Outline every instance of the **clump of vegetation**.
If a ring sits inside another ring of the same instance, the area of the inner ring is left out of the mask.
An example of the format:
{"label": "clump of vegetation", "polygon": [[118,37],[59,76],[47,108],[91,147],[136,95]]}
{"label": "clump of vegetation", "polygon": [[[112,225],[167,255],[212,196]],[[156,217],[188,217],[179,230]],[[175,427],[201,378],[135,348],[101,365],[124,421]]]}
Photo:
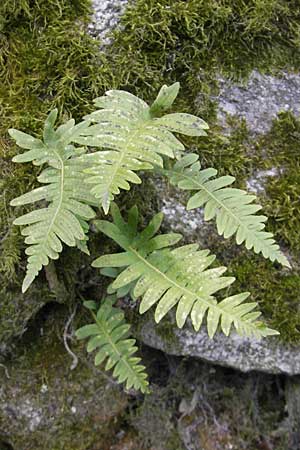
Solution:
{"label": "clump of vegetation", "polygon": [[[216,257],[207,250],[199,249],[197,243],[176,247],[182,236],[174,233],[158,234],[163,217],[161,213],[155,215],[142,233],[138,230],[139,214],[137,206],[130,208],[127,223],[113,201],[121,190],[130,191],[130,184],[140,184],[142,180],[139,175],[145,170],[166,176],[175,187],[191,192],[186,209],[203,208],[205,221],[215,219],[218,233],[225,238],[235,236],[236,242],[272,261],[290,268],[289,261],[279,248],[270,232],[265,231],[266,216],[256,214],[262,207],[254,203],[256,197],[231,186],[236,178],[226,175],[218,177],[215,168],[202,169],[198,155],[192,153],[186,154],[184,145],[173,133],[191,136],[205,136],[208,125],[201,118],[185,113],[165,113],[174,103],[179,90],[179,82],[169,86],[163,86],[151,106],[127,91],[111,90],[94,101],[97,109],[76,125],[73,118],[56,128],[57,108],[46,118],[42,140],[15,129],[10,129],[9,134],[25,152],[14,156],[13,161],[17,163],[31,162],[36,166],[47,166],[38,177],[41,186],[12,200],[10,205],[18,207],[33,203],[43,206],[16,218],[13,224],[22,226],[28,258],[26,274],[21,289],[25,293],[44,266],[59,258],[64,244],[88,254],[89,221],[95,217],[94,207],[101,206],[105,214],[111,213],[114,223],[104,220],[94,222],[98,230],[116,242],[123,252],[99,256],[91,265],[102,268],[102,274],[114,278],[107,292],[119,298],[129,294],[135,302],[140,298],[139,311],[141,315],[155,305],[155,320],[157,324],[176,305],[176,324],[181,329],[190,315],[194,329],[198,332],[205,318],[208,335],[213,338],[218,328],[228,337],[233,326],[238,334],[259,337],[279,334],[258,320],[260,313],[255,302],[245,303],[250,293],[244,292],[229,296],[217,303],[216,294],[233,283],[234,277],[224,277],[225,267],[210,267]],[[110,300],[105,300],[98,310],[96,303],[90,301],[86,304],[91,311],[95,323],[86,325],[77,331],[78,338],[89,338],[88,351],[96,350],[95,365],[101,364],[107,357],[106,370],[114,368],[113,374],[119,381],[144,392],[148,391],[146,376],[139,357],[133,356],[136,350],[135,341],[128,339],[129,326],[125,323],[123,313],[114,307]]]}
{"label": "clump of vegetation", "polygon": [[[184,87],[178,99],[178,108],[198,114],[212,122],[215,116],[215,105],[210,96],[217,91],[216,74],[220,72],[231,77],[246,77],[254,67],[264,71],[299,67],[299,6],[295,0],[287,6],[283,0],[239,2],[229,0],[224,3],[199,1],[150,1],[140,0],[130,3],[121,21],[121,28],[115,32],[112,45],[106,49],[106,54],[99,53],[99,43],[87,34],[86,27],[90,12],[90,2],[86,0],[43,1],[38,3],[26,0],[5,1],[0,6],[2,46],[0,52],[0,90],[2,101],[2,111],[0,153],[2,174],[0,201],[1,257],[1,289],[4,297],[8,285],[19,283],[20,276],[15,276],[17,267],[22,261],[23,240],[12,224],[16,214],[9,206],[10,200],[34,185],[39,170],[11,164],[11,159],[16,153],[16,147],[6,134],[9,125],[39,135],[48,110],[57,107],[62,121],[72,116],[76,119],[91,111],[90,100],[108,88],[124,88],[148,100],[160,85],[178,79]],[[204,166],[212,164],[223,173],[238,174],[243,169],[243,180],[248,171],[249,156],[242,148],[248,138],[244,127],[237,129],[233,136],[223,139],[220,128],[212,126],[210,136],[199,143],[186,136],[181,141],[200,155]],[[276,237],[297,249],[297,207],[290,208],[291,194],[284,194],[286,209],[282,214],[281,190],[274,179],[275,186],[269,185],[267,199],[262,199],[265,209],[271,217],[271,227]],[[284,321],[278,326],[273,324],[271,311],[260,297],[262,311],[270,311],[271,324],[280,330],[284,339],[296,339],[296,334],[283,333]],[[297,204],[296,179],[293,175],[286,183],[292,182],[295,190],[292,205]],[[238,163],[234,164],[227,150],[238,153]],[[19,208],[20,213],[27,211],[26,207]],[[285,139],[282,132],[281,143]]]}
{"label": "clump of vegetation", "polygon": [[268,170],[272,170],[274,175],[267,177],[265,184],[265,197],[261,199],[265,204],[266,211],[270,218],[270,225],[274,233],[289,247],[296,258],[299,256],[300,246],[300,214],[299,207],[300,189],[299,176],[300,164],[299,151],[300,129],[300,120],[289,112],[279,114],[278,120],[275,120],[269,133],[262,137],[257,144],[257,154],[259,158],[259,164],[262,169]]}

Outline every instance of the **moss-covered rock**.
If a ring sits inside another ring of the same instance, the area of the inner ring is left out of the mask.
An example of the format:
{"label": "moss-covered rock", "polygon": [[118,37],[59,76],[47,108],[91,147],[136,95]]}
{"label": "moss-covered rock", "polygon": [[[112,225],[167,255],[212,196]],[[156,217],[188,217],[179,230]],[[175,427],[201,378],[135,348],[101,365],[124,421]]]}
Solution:
{"label": "moss-covered rock", "polygon": [[67,352],[62,339],[68,310],[63,308],[48,312],[46,321],[41,319],[38,330],[36,325],[18,346],[12,358],[0,366],[1,376],[0,401],[0,439],[10,444],[14,450],[65,450],[108,449],[115,441],[115,435],[118,428],[118,419],[124,412],[127,406],[127,397],[117,385],[103,374],[101,370],[95,368],[92,361],[87,359],[85,347],[68,342],[80,361],[75,369],[71,371],[72,358]]}

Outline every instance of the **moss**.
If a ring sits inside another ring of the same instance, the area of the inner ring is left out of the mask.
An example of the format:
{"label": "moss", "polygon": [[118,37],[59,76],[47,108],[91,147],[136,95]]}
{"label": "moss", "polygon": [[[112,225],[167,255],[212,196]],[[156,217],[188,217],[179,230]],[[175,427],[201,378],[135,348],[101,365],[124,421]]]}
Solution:
{"label": "moss", "polygon": [[[149,0],[131,1],[122,19],[122,27],[115,34],[113,49],[115,57],[121,59],[123,70],[127,77],[126,82],[131,88],[140,87],[149,92],[158,88],[162,80],[180,80],[186,89],[180,98],[184,105],[201,110],[207,115],[211,108],[206,107],[210,104],[209,95],[215,79],[215,72],[223,72],[235,78],[248,75],[254,67],[264,71],[290,67],[299,67],[299,26],[297,26],[300,10],[298,2],[293,0],[288,6],[284,0],[253,0],[246,2],[233,0],[221,1],[192,0],[188,2],[180,0]],[[199,101],[194,106],[194,101],[200,91],[204,103]]]}
{"label": "moss", "polygon": [[[300,160],[298,156],[299,150],[300,120],[288,112],[279,114],[268,134],[256,137],[247,135],[247,130],[241,134],[236,134],[237,143],[241,137],[241,159],[238,154],[239,161],[234,170],[242,173],[242,187],[245,187],[245,180],[256,177],[271,169],[275,176],[267,176],[261,178],[262,189],[259,193],[259,201],[263,206],[263,213],[268,216],[267,229],[273,232],[277,241],[285,252],[292,256],[292,270],[287,271],[276,265],[266,261],[260,256],[256,256],[245,250],[237,251],[236,246],[223,248],[221,253],[217,250],[218,257],[226,261],[230,271],[238,279],[234,285],[235,291],[241,289],[250,291],[253,299],[258,302],[263,315],[271,326],[281,332],[280,339],[285,342],[296,343],[300,342],[300,311],[299,307],[300,271],[298,262],[300,246],[300,215],[299,211],[300,185]],[[231,158],[232,163],[235,164],[235,158]]]}
{"label": "moss", "polygon": [[213,167],[217,169],[219,175],[231,175],[236,177],[236,185],[245,188],[245,182],[249,177],[253,169],[252,150],[253,144],[245,120],[228,116],[227,118],[226,125],[230,130],[230,134],[224,136],[224,128],[217,124],[213,124],[207,137],[201,139],[196,149],[203,167]]}
{"label": "moss", "polygon": [[274,121],[273,125],[269,133],[261,138],[257,144],[257,154],[260,160],[259,162],[262,168],[275,170],[276,176],[268,177],[265,184],[265,196],[261,198],[264,205],[265,211],[269,218],[269,224],[276,237],[285,244],[296,258],[299,256],[300,246],[300,162],[299,152],[300,132],[300,120],[294,116],[289,112],[279,114],[278,119]]}
{"label": "moss", "polygon": [[279,331],[281,340],[290,343],[296,343],[300,341],[300,316],[299,301],[300,277],[298,271],[283,271],[280,267],[268,262],[257,256],[253,256],[249,253],[244,252],[230,262],[230,270],[236,278],[234,286],[234,291],[245,290],[251,291],[251,299],[258,302],[259,308],[263,314],[263,319],[267,321],[269,326]]}

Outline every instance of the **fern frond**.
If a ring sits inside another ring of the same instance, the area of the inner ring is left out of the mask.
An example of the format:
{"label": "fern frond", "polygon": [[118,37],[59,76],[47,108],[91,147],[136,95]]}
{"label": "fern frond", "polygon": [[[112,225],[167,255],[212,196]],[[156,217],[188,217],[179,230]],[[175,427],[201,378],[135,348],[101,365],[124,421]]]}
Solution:
{"label": "fern frond", "polygon": [[277,261],[285,266],[290,267],[288,260],[283,254],[273,238],[273,234],[264,230],[267,216],[255,214],[261,209],[261,206],[253,203],[256,199],[256,195],[251,195],[243,190],[229,187],[236,179],[231,176],[223,176],[216,179],[217,171],[211,168],[201,170],[200,162],[198,160],[198,156],[194,154],[186,155],[176,162],[171,170],[163,170],[163,173],[167,175],[171,183],[184,190],[195,191],[188,201],[187,206],[188,211],[200,207],[204,207],[204,219],[208,221],[216,217],[217,231],[227,239],[236,233],[236,244],[241,244],[244,242],[247,249],[253,249],[255,253],[262,253],[263,256],[273,261]]}
{"label": "fern frond", "polygon": [[83,150],[76,149],[70,144],[76,136],[82,132],[87,126],[85,122],[75,125],[74,119],[69,121],[55,130],[54,125],[58,111],[54,110],[50,114],[45,123],[43,141],[32,137],[20,131],[11,129],[10,134],[16,141],[19,146],[28,150],[28,151],[13,158],[13,162],[25,162],[32,161],[37,165],[47,163],[51,166],[47,168],[38,176],[38,181],[44,185],[11,201],[11,206],[20,206],[36,202],[46,201],[49,205],[20,216],[14,221],[15,225],[26,226],[22,230],[22,235],[26,236],[25,243],[29,245],[25,251],[28,256],[27,272],[23,282],[22,291],[26,291],[41,269],[49,263],[49,259],[58,259],[59,254],[62,250],[62,243],[72,246],[77,246],[88,253],[86,245],[88,225],[87,221],[94,217],[95,213],[89,204],[97,206],[97,202],[84,182],[85,177],[83,171],[87,166],[73,157]]}
{"label": "fern frond", "polygon": [[74,142],[93,147],[100,147],[104,150],[82,156],[82,160],[88,163],[89,167],[86,171],[88,175],[86,182],[92,185],[91,193],[100,199],[105,213],[108,213],[109,206],[115,195],[119,194],[120,189],[130,190],[130,183],[142,183],[135,171],[151,169],[155,165],[163,167],[163,156],[173,158],[184,150],[184,146],[171,132],[175,132],[193,136],[201,136],[206,134],[204,129],[209,128],[204,121],[194,116],[187,114],[170,114],[160,117],[164,110],[171,106],[177,95],[179,88],[179,82],[169,86],[163,86],[151,107],[139,98],[126,91],[114,90],[106,92],[106,96],[95,99],[95,104],[99,109],[84,118],[90,122],[96,123],[85,130]]}
{"label": "fern frond", "polygon": [[112,284],[112,288],[117,290],[134,282],[133,295],[135,299],[141,297],[139,310],[141,314],[156,304],[155,317],[156,322],[160,321],[173,307],[177,305],[176,316],[177,326],[182,327],[190,314],[193,326],[198,331],[206,314],[207,320],[207,329],[209,336],[213,337],[219,325],[224,333],[228,335],[233,324],[238,333],[260,337],[278,333],[255,321],[261,313],[254,311],[256,303],[243,303],[250,293],[242,293],[229,297],[218,303],[214,297],[215,293],[233,283],[234,277],[222,277],[226,267],[208,268],[216,257],[207,250],[198,250],[198,244],[185,245],[177,248],[172,248],[182,237],[178,234],[169,234],[155,235],[159,229],[163,217],[161,213],[156,215],[141,233],[137,232],[138,213],[136,208],[130,209],[128,224],[123,220],[117,207],[113,205],[112,209],[113,223],[106,221],[97,221],[96,225],[98,229],[118,243],[125,251],[121,253],[101,256],[92,263],[94,267],[123,268]]}
{"label": "fern frond", "polygon": [[95,365],[99,365],[106,360],[105,370],[113,369],[113,376],[117,379],[119,383],[126,382],[126,389],[134,388],[144,393],[149,393],[147,377],[144,366],[140,364],[141,358],[134,356],[138,348],[135,345],[136,341],[129,338],[129,333],[130,325],[125,322],[124,313],[119,309],[113,306],[113,300],[106,298],[96,313],[96,305],[93,301],[85,302],[85,306],[91,311],[95,323],[83,326],[75,332],[78,339],[90,338],[87,345],[87,352],[97,351],[95,358]]}

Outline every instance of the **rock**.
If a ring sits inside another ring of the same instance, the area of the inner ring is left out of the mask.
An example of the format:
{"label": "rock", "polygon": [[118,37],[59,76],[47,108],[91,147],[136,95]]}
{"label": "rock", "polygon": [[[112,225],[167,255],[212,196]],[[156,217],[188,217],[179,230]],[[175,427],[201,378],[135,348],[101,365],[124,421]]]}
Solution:
{"label": "rock", "polygon": [[[8,285],[3,281],[3,287],[1,291],[0,322],[0,356],[9,353],[13,347],[13,340],[23,335],[27,328],[28,324],[42,308],[49,303],[55,302],[60,303],[67,303],[70,299],[73,293],[73,288],[67,291],[63,283],[58,279],[55,268],[54,263],[52,261],[45,269],[45,276],[47,283],[44,280],[43,276],[38,277],[28,291],[22,295],[20,281],[19,279],[17,283],[12,283]],[[0,285],[2,280],[0,276]]]}
{"label": "rock", "polygon": [[236,115],[240,118],[245,118],[250,131],[257,133],[266,133],[270,128],[273,120],[280,111],[292,111],[295,115],[299,115],[300,107],[300,74],[295,74],[283,72],[277,77],[269,75],[263,75],[254,70],[251,75],[248,81],[244,84],[232,82],[223,78],[219,78],[219,82],[220,90],[219,94],[215,99],[219,105],[218,118],[222,124],[226,127],[226,114],[232,115]]}
{"label": "rock", "polygon": [[116,26],[120,17],[124,11],[128,0],[113,0],[109,1],[105,0],[93,0],[92,5],[94,13],[93,14],[92,20],[89,26],[89,30],[92,35],[100,39],[102,44],[108,44],[110,41],[107,36],[110,31]]}
{"label": "rock", "polygon": [[21,289],[19,285],[10,287],[6,287],[1,296],[0,323],[0,355],[5,354],[11,350],[11,345],[14,338],[22,335],[26,330],[28,322],[35,316],[37,312],[49,302],[54,301],[54,299],[46,285],[37,281],[34,287],[29,292],[24,295],[21,293]]}
{"label": "rock", "polygon": [[289,434],[289,450],[299,450],[300,436],[300,377],[292,377],[287,380],[285,392],[286,392],[286,399],[288,416]]}
{"label": "rock", "polygon": [[65,348],[61,338],[64,329],[66,310],[62,316],[50,313],[43,327],[43,336],[36,332],[30,331],[35,335],[25,339],[24,345],[18,346],[18,350],[11,360],[6,361],[0,368],[1,383],[0,392],[0,449],[1,439],[15,450],[84,450],[88,448],[107,449],[115,437],[115,428],[117,424],[119,415],[124,412],[127,405],[127,395],[113,382],[99,370],[94,367],[93,361],[86,358],[85,343],[81,345],[77,341],[68,343],[79,359],[79,363],[74,370],[70,369],[72,359]]}
{"label": "rock", "polygon": [[266,338],[259,341],[253,338],[247,338],[241,337],[234,332],[228,337],[218,332],[213,339],[209,338],[204,328],[197,333],[192,328],[190,323],[182,329],[178,329],[172,316],[165,318],[157,325],[152,318],[154,312],[150,312],[142,323],[138,328],[137,335],[146,345],[148,345],[172,355],[195,357],[211,363],[240,370],[243,372],[247,372],[255,370],[267,373],[277,374],[281,373],[291,375],[300,374],[300,348],[283,344],[276,338]]}

